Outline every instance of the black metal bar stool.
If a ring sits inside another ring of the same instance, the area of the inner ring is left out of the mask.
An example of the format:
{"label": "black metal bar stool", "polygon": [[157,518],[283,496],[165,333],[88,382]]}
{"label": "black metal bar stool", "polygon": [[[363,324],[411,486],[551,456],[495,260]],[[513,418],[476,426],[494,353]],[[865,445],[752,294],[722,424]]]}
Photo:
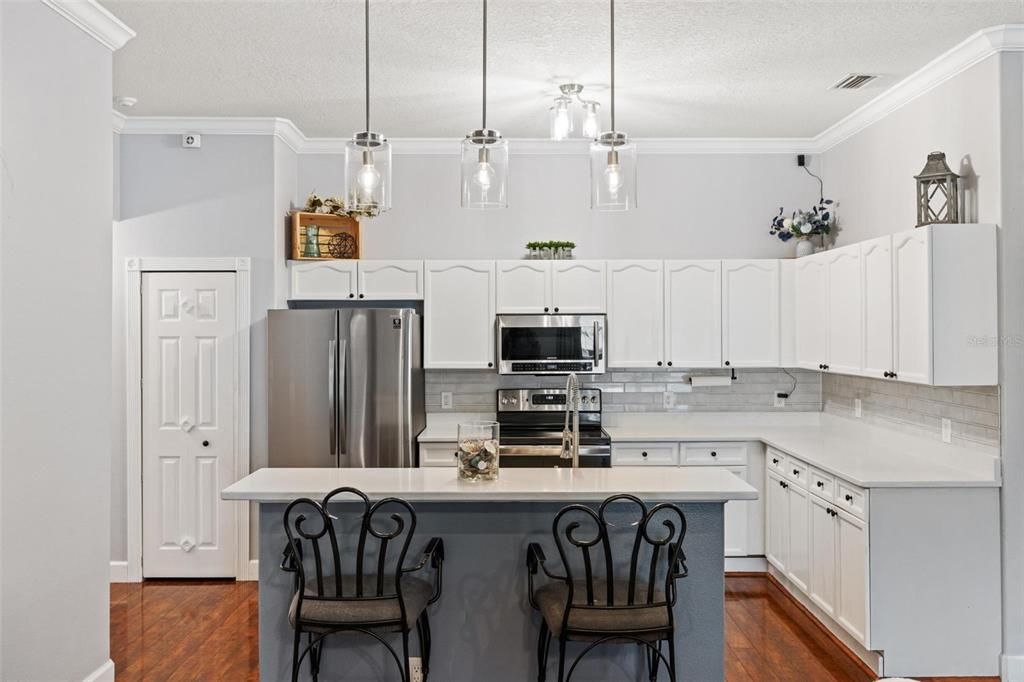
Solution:
{"label": "black metal bar stool", "polygon": [[[423,666],[423,679],[428,677],[430,654],[430,628],[426,607],[440,598],[444,549],[441,538],[431,538],[416,563],[406,567],[405,561],[416,526],[416,515],[410,503],[392,496],[372,503],[363,492],[344,486],[329,493],[321,503],[305,497],[292,501],[285,510],[284,521],[288,542],[280,568],[295,574],[294,593],[287,616],[294,629],[292,680],[297,680],[301,663],[308,654],[312,679],[317,681],[326,637],[339,633],[361,633],[371,637],[387,648],[399,669],[403,682],[410,682],[409,635],[416,628]],[[383,635],[401,633],[401,657]],[[354,510],[331,513],[329,503],[352,502]],[[430,565],[432,580],[413,576]]]}
{"label": "black metal bar stool", "polygon": [[[558,682],[567,682],[582,659],[600,644],[633,642],[645,647],[649,680],[656,681],[660,664],[665,663],[671,681],[676,681],[673,608],[676,601],[676,581],[687,574],[682,544],[686,531],[686,518],[677,505],[661,503],[650,509],[636,496],[621,494],[607,498],[596,511],[579,504],[568,505],[556,515],[552,528],[564,575],[550,571],[540,544],[531,542],[527,551],[528,585],[531,604],[541,615],[537,653],[539,682],[544,682],[552,638],[558,639]],[[566,644],[569,640],[588,643],[566,672]],[[548,579],[539,587],[533,583],[540,570]],[[667,656],[662,653],[662,642],[667,642]],[[609,512],[614,506],[616,513],[612,522]]]}

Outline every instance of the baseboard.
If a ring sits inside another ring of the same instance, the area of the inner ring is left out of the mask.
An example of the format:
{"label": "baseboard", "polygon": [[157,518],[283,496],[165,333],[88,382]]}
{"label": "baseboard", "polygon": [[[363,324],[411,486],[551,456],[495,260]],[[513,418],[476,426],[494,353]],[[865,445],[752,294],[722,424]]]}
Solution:
{"label": "baseboard", "polygon": [[765,557],[725,557],[725,570],[726,574],[763,574],[767,572],[767,563]]}
{"label": "baseboard", "polygon": [[128,573],[128,565],[127,561],[110,561],[110,583],[124,583],[131,582]]}
{"label": "baseboard", "polygon": [[107,661],[89,675],[84,678],[83,682],[114,682],[115,678],[115,668],[114,663],[110,658]]}
{"label": "baseboard", "polygon": [[1018,655],[1013,656],[1003,655],[1001,658],[1001,678],[1002,682],[1024,682],[1024,656]]}
{"label": "baseboard", "polygon": [[259,581],[259,563],[257,559],[253,559],[249,561],[248,568],[248,572],[244,579],[248,581]]}

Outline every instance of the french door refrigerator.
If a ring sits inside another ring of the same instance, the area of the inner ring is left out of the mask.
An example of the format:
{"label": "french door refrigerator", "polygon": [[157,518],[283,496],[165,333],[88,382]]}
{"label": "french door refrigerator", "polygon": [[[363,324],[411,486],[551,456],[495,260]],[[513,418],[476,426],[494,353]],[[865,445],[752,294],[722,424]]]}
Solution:
{"label": "french door refrigerator", "polygon": [[417,465],[416,438],[425,425],[420,316],[412,309],[355,309],[304,309],[268,311],[269,376],[269,466],[274,467],[412,467]]}

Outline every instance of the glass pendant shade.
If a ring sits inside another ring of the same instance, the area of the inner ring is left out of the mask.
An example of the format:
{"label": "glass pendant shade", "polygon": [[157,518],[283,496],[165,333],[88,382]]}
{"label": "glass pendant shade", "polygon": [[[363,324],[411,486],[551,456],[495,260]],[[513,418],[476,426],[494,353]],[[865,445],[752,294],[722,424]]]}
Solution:
{"label": "glass pendant shade", "polygon": [[591,144],[590,153],[591,177],[591,209],[606,211],[624,211],[636,206],[636,146],[630,142],[624,133],[614,132],[604,132]]}
{"label": "glass pendant shade", "polygon": [[346,209],[373,216],[391,209],[391,147],[387,139],[378,133],[368,132],[361,132],[355,134],[345,147],[345,167]]}
{"label": "glass pendant shade", "polygon": [[571,100],[566,97],[561,97],[556,99],[555,104],[549,109],[550,121],[550,138],[553,140],[566,140],[572,133],[574,128],[574,124],[572,112],[570,108]]}
{"label": "glass pendant shade", "polygon": [[583,110],[583,119],[581,133],[584,138],[591,139],[596,139],[600,132],[600,124],[598,114],[599,105],[597,102],[589,101],[584,103]]}
{"label": "glass pendant shade", "polygon": [[508,185],[509,151],[508,142],[495,130],[478,130],[472,132],[463,140],[461,155],[461,207],[466,208],[491,209],[508,207]]}

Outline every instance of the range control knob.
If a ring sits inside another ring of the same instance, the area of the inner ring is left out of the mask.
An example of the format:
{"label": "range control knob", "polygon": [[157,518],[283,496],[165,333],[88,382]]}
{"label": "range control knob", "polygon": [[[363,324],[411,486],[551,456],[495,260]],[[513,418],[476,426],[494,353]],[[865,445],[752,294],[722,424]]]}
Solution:
{"label": "range control knob", "polygon": [[502,399],[501,397],[500,404],[502,405],[506,405],[509,403],[509,399],[504,397]]}

